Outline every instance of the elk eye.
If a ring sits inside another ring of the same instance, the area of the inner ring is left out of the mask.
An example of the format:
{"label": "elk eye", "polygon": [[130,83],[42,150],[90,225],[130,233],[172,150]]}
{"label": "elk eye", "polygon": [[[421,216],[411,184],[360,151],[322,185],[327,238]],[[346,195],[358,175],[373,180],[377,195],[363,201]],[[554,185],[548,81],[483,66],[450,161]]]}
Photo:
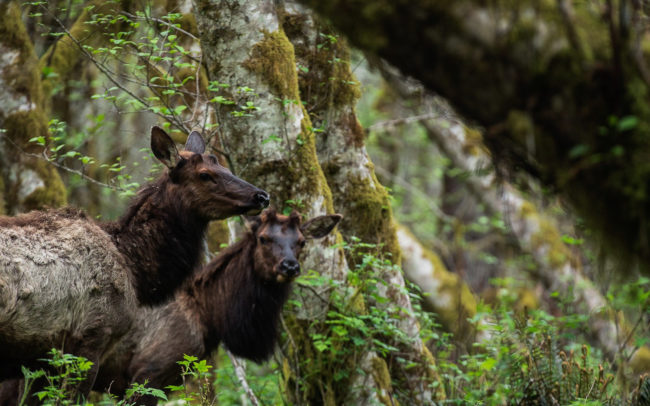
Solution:
{"label": "elk eye", "polygon": [[201,172],[199,175],[199,178],[203,181],[211,181],[212,179],[212,178],[209,174],[205,172]]}
{"label": "elk eye", "polygon": [[306,240],[302,240],[298,242],[298,244],[301,248],[305,246],[306,242]]}
{"label": "elk eye", "polygon": [[261,244],[265,244],[269,243],[270,239],[262,236],[261,237],[260,235],[259,240]]}

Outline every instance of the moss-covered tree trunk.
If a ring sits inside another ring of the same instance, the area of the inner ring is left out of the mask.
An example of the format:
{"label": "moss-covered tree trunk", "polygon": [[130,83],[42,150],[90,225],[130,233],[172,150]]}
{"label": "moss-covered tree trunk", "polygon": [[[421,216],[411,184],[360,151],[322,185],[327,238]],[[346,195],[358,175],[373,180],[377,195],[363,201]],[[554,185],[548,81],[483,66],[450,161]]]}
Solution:
{"label": "moss-covered tree trunk", "polygon": [[[225,91],[237,104],[223,106],[217,111],[223,142],[223,149],[229,156],[233,171],[271,193],[272,204],[279,209],[296,208],[307,218],[333,211],[332,196],[318,161],[312,125],[300,100],[293,47],[281,27],[276,10],[271,3],[260,1],[215,1],[195,0],[194,7],[209,78],[228,85]],[[303,269],[315,271],[333,281],[335,286],[323,285],[300,289],[301,305],[283,316],[288,334],[283,346],[283,372],[287,397],[295,404],[369,404],[382,402],[389,405],[392,389],[385,362],[372,351],[346,353],[346,347],[333,360],[332,353],[314,345],[314,335],[317,330],[323,337],[332,335],[331,325],[326,323],[332,297],[344,295],[348,270],[341,248],[333,245],[342,239],[338,233],[327,238],[309,243],[304,250]],[[363,298],[358,298],[348,305],[363,312]]]}
{"label": "moss-covered tree trunk", "polygon": [[[375,267],[371,270],[377,273],[382,283],[377,285],[382,298],[387,298],[388,302],[378,302],[370,295],[365,296],[370,305],[385,309],[401,331],[407,333],[408,341],[391,343],[401,348],[400,359],[389,359],[389,369],[392,376],[402,380],[402,391],[410,393],[410,401],[427,404],[444,396],[442,392],[433,393],[431,383],[438,379],[433,369],[433,358],[420,339],[419,325],[413,314],[411,303],[400,268],[401,254],[397,241],[395,226],[388,194],[376,178],[373,165],[366,151],[364,143],[364,131],[356,117],[355,106],[360,94],[360,85],[354,76],[350,67],[350,56],[346,41],[330,28],[316,21],[308,10],[292,2],[287,2],[282,14],[282,25],[295,49],[297,63],[300,68],[299,75],[300,94],[314,126],[318,158],[332,192],[335,211],[344,215],[340,228],[349,243],[355,244],[351,239],[355,237],[363,243],[376,245],[368,249],[373,254],[390,261],[399,267]],[[359,265],[363,260],[358,250],[346,250],[346,259],[351,266]]]}
{"label": "moss-covered tree trunk", "polygon": [[[446,1],[326,1],[302,0],[332,20],[358,46],[386,59],[406,73],[419,79],[431,90],[451,101],[460,112],[485,127],[485,142],[499,162],[514,170],[524,169],[567,197],[608,243],[614,256],[643,260],[643,272],[650,270],[650,162],[647,158],[650,148],[650,110],[649,106],[650,70],[645,23],[647,10],[641,1],[615,0],[600,3],[577,1],[486,1],[474,0]],[[624,274],[631,267],[622,267]]]}
{"label": "moss-covered tree trunk", "polygon": [[42,109],[44,100],[41,84],[41,74],[36,56],[22,21],[19,2],[5,2],[0,5],[0,90],[0,129],[2,137],[0,141],[0,166],[2,173],[2,184],[0,190],[3,194],[1,212],[12,214],[38,208],[62,206],[66,201],[66,192],[57,171],[44,160],[28,156],[24,153],[39,153],[42,148],[28,140],[40,137],[46,142],[48,134],[47,119]]}

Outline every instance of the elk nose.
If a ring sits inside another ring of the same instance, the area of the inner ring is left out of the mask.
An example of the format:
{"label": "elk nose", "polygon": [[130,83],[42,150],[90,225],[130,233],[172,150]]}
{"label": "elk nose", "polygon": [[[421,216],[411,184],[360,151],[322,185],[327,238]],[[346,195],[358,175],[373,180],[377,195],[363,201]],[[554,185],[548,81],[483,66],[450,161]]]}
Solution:
{"label": "elk nose", "polygon": [[254,201],[262,207],[268,207],[269,203],[269,196],[267,192],[263,191],[259,192],[254,195]]}
{"label": "elk nose", "polygon": [[294,259],[284,259],[280,265],[280,269],[286,276],[291,277],[297,276],[300,272],[300,264]]}

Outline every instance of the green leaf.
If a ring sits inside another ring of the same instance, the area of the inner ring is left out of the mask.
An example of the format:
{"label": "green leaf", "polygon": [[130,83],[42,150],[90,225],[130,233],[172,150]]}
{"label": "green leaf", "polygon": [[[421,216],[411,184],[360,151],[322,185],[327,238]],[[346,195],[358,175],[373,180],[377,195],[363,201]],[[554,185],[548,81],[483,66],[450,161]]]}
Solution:
{"label": "green leaf", "polygon": [[638,124],[638,118],[635,116],[627,116],[623,117],[618,121],[617,128],[619,132],[624,132],[636,128]]}
{"label": "green leaf", "polygon": [[270,134],[266,139],[262,141],[262,144],[266,144],[270,142],[282,141],[281,140],[281,138],[275,134]]}
{"label": "green leaf", "polygon": [[174,114],[176,115],[180,115],[183,111],[187,109],[187,106],[184,105],[180,105],[175,108],[174,109]]}
{"label": "green leaf", "polygon": [[496,359],[489,357],[486,360],[480,363],[480,369],[485,371],[489,371],[493,369],[497,363]]}
{"label": "green leaf", "polygon": [[579,158],[585,155],[589,152],[590,147],[587,145],[583,144],[579,144],[575,146],[569,151],[569,158],[574,159]]}

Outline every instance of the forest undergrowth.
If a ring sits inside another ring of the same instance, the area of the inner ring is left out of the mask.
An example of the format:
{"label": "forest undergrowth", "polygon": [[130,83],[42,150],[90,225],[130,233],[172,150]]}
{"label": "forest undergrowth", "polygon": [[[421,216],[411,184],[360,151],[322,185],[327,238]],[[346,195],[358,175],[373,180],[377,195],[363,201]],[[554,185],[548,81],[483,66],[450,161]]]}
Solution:
{"label": "forest undergrowth", "polygon": [[[477,341],[464,348],[435,322],[435,315],[422,308],[422,296],[418,288],[410,283],[408,288],[421,329],[421,337],[435,357],[436,378],[426,382],[432,387],[442,386],[447,397],[437,404],[447,405],[650,405],[650,379],[646,374],[635,379],[620,360],[607,360],[599,349],[590,345],[589,337],[584,334],[589,317],[567,313],[553,314],[541,309],[517,309],[517,281],[505,278],[491,281],[498,292],[497,304],[482,304],[472,321],[477,327]],[[167,392],[140,384],[133,384],[123,399],[109,394],[93,393],[88,400],[77,398],[74,389],[84,378],[92,363],[82,358],[52,349],[48,372],[24,370],[27,391],[35,379],[47,379],[47,386],[35,394],[44,405],[137,405],[142,394],[157,396],[161,404],[218,405],[252,404],[267,405],[292,404],[285,393],[283,365],[280,348],[270,361],[260,364],[241,360],[245,376],[237,376],[235,365],[223,349],[206,360],[200,360],[188,353],[178,366],[181,384],[167,387]],[[349,286],[341,290],[339,283],[310,270],[298,278],[293,296],[285,306],[284,315],[290,314],[304,304],[300,294],[303,289],[329,287],[331,294],[326,324],[333,327],[327,331],[319,331],[315,322],[309,338],[318,352],[314,359],[306,358],[301,362],[318,362],[323,374],[335,374],[335,382],[347,379],[359,365],[346,365],[336,361],[352,352],[360,356],[369,351],[375,351],[390,362],[410,362],[400,357],[399,343],[410,340],[395,327],[399,312],[388,314],[385,309],[372,305],[360,316],[354,306],[356,295],[383,301],[377,289],[382,267],[395,267],[390,260],[378,258],[374,252],[378,247],[357,241],[342,246],[359,257],[358,265],[349,273]],[[616,300],[619,306],[636,307],[647,303],[647,279],[624,285]],[[410,404],[408,392],[400,382],[393,381],[391,399],[397,404]],[[557,298],[557,309],[571,307]],[[282,342],[287,343],[286,329]]]}

